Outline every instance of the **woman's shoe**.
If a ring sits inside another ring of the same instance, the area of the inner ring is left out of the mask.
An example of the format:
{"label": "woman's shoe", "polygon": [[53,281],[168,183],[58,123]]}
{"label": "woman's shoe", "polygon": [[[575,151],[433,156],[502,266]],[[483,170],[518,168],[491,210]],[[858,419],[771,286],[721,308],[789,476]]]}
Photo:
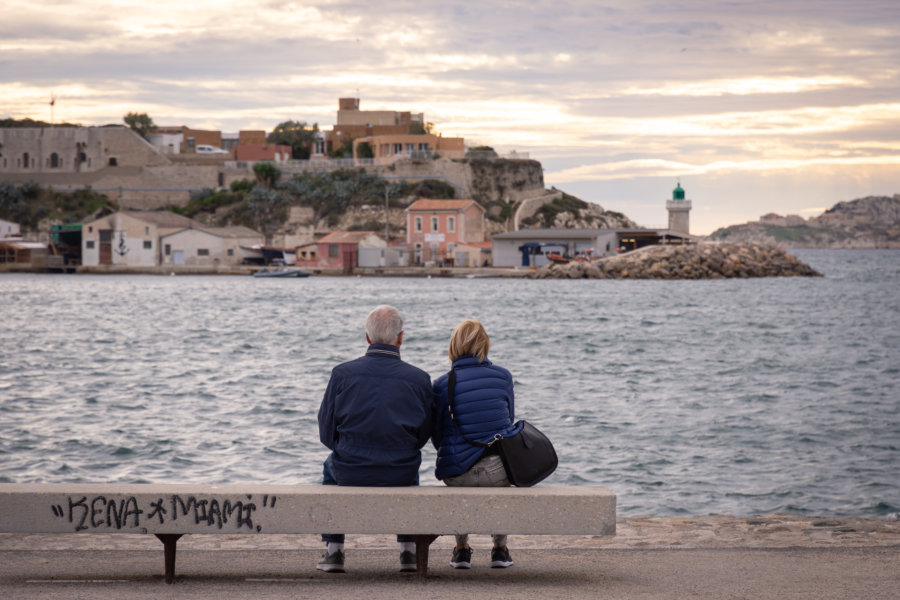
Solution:
{"label": "woman's shoe", "polygon": [[493,568],[506,568],[512,566],[514,563],[506,547],[493,547],[491,554],[491,561],[490,566]]}

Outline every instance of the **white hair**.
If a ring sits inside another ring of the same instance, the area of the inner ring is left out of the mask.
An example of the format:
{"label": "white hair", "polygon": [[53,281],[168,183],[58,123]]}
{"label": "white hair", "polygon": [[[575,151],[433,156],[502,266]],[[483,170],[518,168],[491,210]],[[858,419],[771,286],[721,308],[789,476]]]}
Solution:
{"label": "white hair", "polygon": [[371,311],[366,320],[366,333],[372,343],[390,344],[394,344],[403,330],[403,320],[398,310],[392,306],[386,305],[380,305]]}

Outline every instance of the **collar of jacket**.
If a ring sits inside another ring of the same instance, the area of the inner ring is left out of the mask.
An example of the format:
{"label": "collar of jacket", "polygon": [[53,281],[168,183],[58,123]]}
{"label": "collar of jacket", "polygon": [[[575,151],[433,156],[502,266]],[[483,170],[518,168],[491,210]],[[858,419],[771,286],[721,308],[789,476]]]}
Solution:
{"label": "collar of jacket", "polygon": [[369,356],[386,356],[401,359],[400,355],[399,348],[393,345],[373,343],[369,345],[366,355]]}
{"label": "collar of jacket", "polygon": [[460,355],[452,364],[453,368],[476,366],[489,366],[493,363],[487,358],[481,361],[476,356],[467,354],[465,355]]}

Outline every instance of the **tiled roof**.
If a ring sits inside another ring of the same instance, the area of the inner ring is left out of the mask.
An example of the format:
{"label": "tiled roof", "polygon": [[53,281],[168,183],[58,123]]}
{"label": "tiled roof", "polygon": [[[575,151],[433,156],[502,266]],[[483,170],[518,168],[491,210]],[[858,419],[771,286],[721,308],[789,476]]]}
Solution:
{"label": "tiled roof", "polygon": [[160,227],[169,228],[204,228],[203,224],[190,218],[167,211],[123,211],[123,213],[146,222],[153,223]]}
{"label": "tiled roof", "polygon": [[229,227],[207,228],[203,228],[203,231],[220,237],[227,238],[263,237],[264,235],[252,229],[244,226],[231,226]]}
{"label": "tiled roof", "polygon": [[406,209],[409,211],[458,211],[466,208],[471,204],[481,207],[471,199],[450,200],[434,199],[418,199]]}

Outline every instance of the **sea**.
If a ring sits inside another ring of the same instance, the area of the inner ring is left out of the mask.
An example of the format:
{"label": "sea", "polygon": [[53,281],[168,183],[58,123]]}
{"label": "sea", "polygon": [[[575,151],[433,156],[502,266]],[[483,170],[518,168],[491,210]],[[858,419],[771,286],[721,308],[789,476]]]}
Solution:
{"label": "sea", "polygon": [[[487,278],[315,277],[303,279],[257,279],[247,276],[187,276],[0,274],[0,482],[247,483],[318,484],[327,452],[318,439],[317,412],[332,367],[365,352],[364,319],[380,303],[396,305],[406,318],[402,357],[437,377],[448,370],[447,346],[452,328],[466,317],[481,320],[491,338],[490,359],[514,373],[516,417],[532,421],[552,438],[561,462],[546,484],[607,487],[617,495],[619,515],[686,516],[787,513],[900,519],[900,250],[795,250],[795,254],[824,277],[709,280],[530,280]],[[423,450],[421,485],[443,485],[433,477],[435,450],[429,443]]]}

